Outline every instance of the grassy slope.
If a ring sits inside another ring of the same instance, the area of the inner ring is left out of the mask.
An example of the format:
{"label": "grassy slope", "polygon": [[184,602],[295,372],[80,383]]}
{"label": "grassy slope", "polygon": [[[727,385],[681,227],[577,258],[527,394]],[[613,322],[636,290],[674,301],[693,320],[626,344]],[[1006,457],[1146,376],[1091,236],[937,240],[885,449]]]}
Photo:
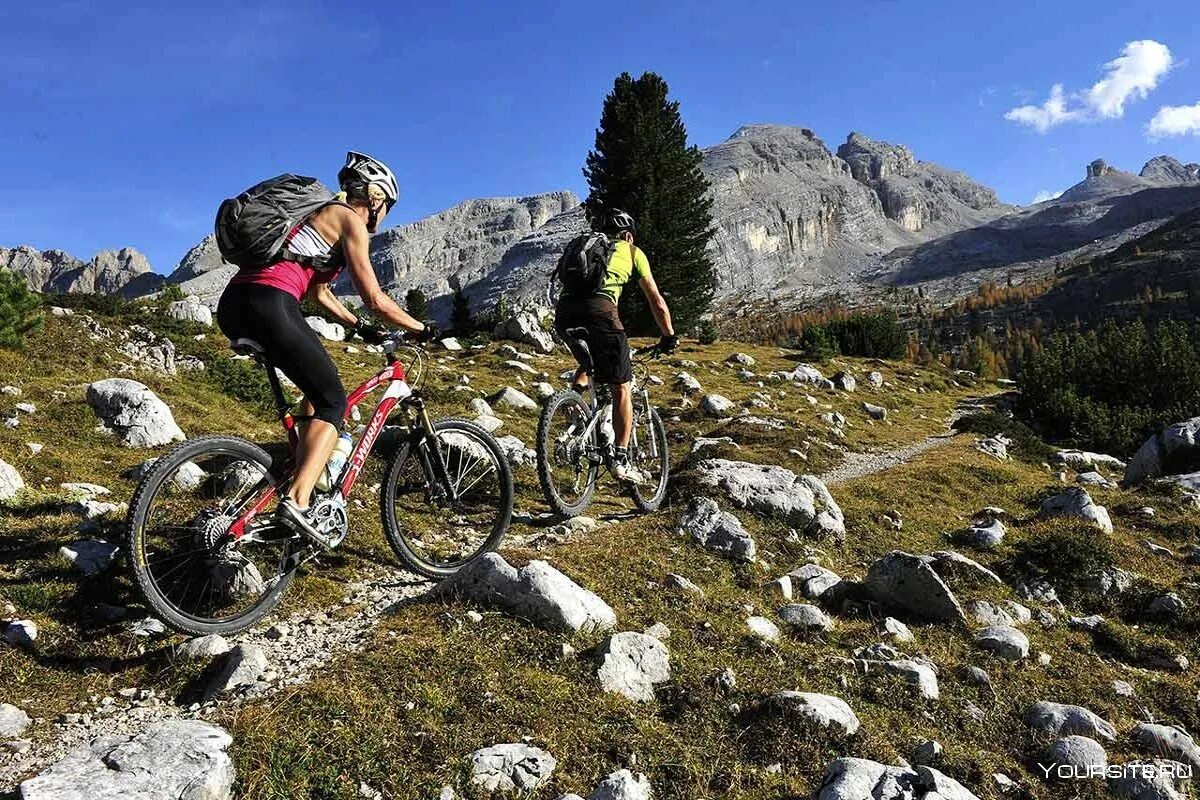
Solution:
{"label": "grassy slope", "polygon": [[[394,797],[431,797],[442,784],[463,785],[463,756],[480,746],[530,737],[560,759],[554,782],[539,798],[571,790],[586,795],[597,778],[620,766],[636,765],[665,797],[795,797],[813,790],[829,758],[850,753],[895,762],[925,736],[945,743],[948,771],[985,795],[989,774],[999,769],[1044,791],[1021,762],[1033,747],[1020,718],[1034,698],[1083,703],[1125,728],[1143,705],[1158,718],[1200,726],[1193,676],[1133,669],[1098,651],[1086,633],[1027,627],[1034,648],[1051,654],[1050,665],[1009,665],[975,651],[968,638],[945,627],[914,627],[918,641],[904,649],[929,655],[942,667],[942,700],[920,702],[895,682],[857,675],[829,659],[881,639],[871,622],[843,614],[831,635],[764,647],[745,637],[747,609],[770,616],[780,603],[764,585],[814,553],[845,577],[861,577],[872,558],[895,547],[918,552],[947,546],[947,536],[982,505],[1000,504],[1019,517],[1030,517],[1052,478],[1036,463],[990,461],[962,438],[886,473],[846,482],[833,491],[847,514],[848,543],[789,543],[780,525],[740,514],[759,543],[763,564],[739,568],[700,550],[673,532],[679,508],[616,522],[547,552],[508,549],[510,561],[544,557],[611,602],[624,629],[640,630],[657,621],[668,624],[674,676],[655,704],[639,707],[599,692],[587,657],[561,655],[565,639],[495,613],[472,625],[460,606],[427,601],[406,605],[385,620],[365,652],[338,659],[315,683],[223,715],[234,736],[242,793],[247,797],[355,797],[361,780]],[[77,538],[75,517],[55,512],[52,489],[62,480],[94,480],[126,500],[134,486],[117,475],[149,454],[122,449],[93,429],[95,420],[82,398],[85,382],[112,374],[101,347],[86,340],[79,321],[51,318],[22,355],[0,351],[0,372],[39,408],[15,430],[0,430],[0,456],[16,466],[36,490],[0,514],[0,596],[42,626],[38,657],[0,649],[5,700],[32,708],[44,719],[82,708],[126,685],[178,690],[193,674],[168,665],[162,647],[87,621],[93,602],[133,603],[124,579],[75,580],[55,555],[58,547]],[[887,389],[814,394],[824,405],[814,407],[793,387],[758,414],[788,419],[795,427],[772,439],[741,429],[743,448],[725,455],[819,473],[838,459],[820,415],[826,403],[847,416],[849,446],[870,449],[906,444],[940,431],[952,406],[971,391],[909,364],[886,364]],[[1186,514],[1172,498],[1096,492],[1114,513],[1113,560],[1170,588],[1197,570],[1145,554],[1141,537],[1176,546],[1196,538]],[[270,416],[228,397],[206,378],[137,374],[169,403],[187,434],[232,430],[264,442],[276,438]],[[753,713],[757,699],[788,687],[826,692],[845,697],[863,720],[863,731],[849,743],[826,742],[770,724]],[[362,494],[349,546],[296,584],[283,610],[319,607],[339,597],[344,580],[391,561],[370,496]],[[490,346],[435,362],[428,380],[438,413],[462,413],[469,395],[449,391],[464,371],[483,394],[518,381]],[[754,355],[760,374],[794,364],[781,350],[720,344],[683,349],[704,389],[741,401],[759,388],[742,383],[722,360],[736,348]],[[1135,633],[1119,627],[1126,645],[1162,638],[1195,661],[1195,622],[1162,627],[1121,608],[1092,609],[1081,603],[1071,611],[1099,610],[1141,626]],[[1010,575],[1020,544],[1061,536],[1087,542],[1083,532],[1064,522],[1016,524],[1002,550],[979,558]],[[376,357],[331,346],[349,386],[374,371]],[[988,668],[999,694],[995,700],[956,678],[960,662]],[[218,334],[194,343],[187,328],[162,323],[180,346],[213,360]],[[685,574],[705,589],[704,597],[683,598],[659,587],[667,571]],[[721,427],[687,407],[669,427],[693,437]],[[518,470],[518,510],[542,511],[532,469]],[[889,425],[869,425],[858,404],[881,398],[893,411]],[[532,445],[535,418],[504,412],[505,428]],[[710,678],[730,666],[739,679],[732,697],[718,696]],[[663,362],[652,370],[669,382],[654,394],[665,407],[679,403],[668,384],[677,367]],[[1129,680],[1139,691],[1135,699],[1117,698],[1110,686],[1113,678]],[[604,495],[592,514],[619,513],[629,503]],[[900,511],[906,524],[898,533],[881,521],[883,511]],[[984,722],[971,722],[962,709],[970,701],[988,711]],[[567,365],[556,356],[533,363],[553,376]],[[1153,523],[1140,522],[1133,511],[1145,503],[1160,511]],[[861,378],[874,364],[844,361]],[[30,457],[25,441],[44,442],[42,455]],[[581,652],[595,642],[583,636],[571,644]],[[1109,760],[1132,754],[1116,744]],[[778,761],[785,767],[778,775],[763,768]],[[1193,610],[1197,595],[1179,590]],[[691,445],[677,443],[676,463]],[[52,734],[44,722],[35,735]]]}

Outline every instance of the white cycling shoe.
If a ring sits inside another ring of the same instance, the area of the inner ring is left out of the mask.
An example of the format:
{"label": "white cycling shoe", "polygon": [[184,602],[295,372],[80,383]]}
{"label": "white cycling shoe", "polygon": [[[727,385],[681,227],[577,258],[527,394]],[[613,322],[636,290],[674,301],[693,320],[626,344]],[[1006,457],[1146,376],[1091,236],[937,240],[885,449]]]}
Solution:
{"label": "white cycling shoe", "polygon": [[613,477],[618,481],[625,484],[640,485],[650,482],[650,476],[632,464],[627,462],[613,462],[610,467],[610,471]]}
{"label": "white cycling shoe", "polygon": [[331,550],[336,546],[314,527],[309,519],[309,511],[300,508],[290,497],[285,496],[280,500],[274,515],[275,519],[279,522],[325,550]]}

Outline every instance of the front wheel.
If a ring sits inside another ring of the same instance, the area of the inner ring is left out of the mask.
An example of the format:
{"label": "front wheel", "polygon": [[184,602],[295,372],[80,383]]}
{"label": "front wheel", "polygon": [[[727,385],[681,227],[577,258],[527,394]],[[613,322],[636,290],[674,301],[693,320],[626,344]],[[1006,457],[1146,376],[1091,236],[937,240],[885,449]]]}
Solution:
{"label": "front wheel", "polygon": [[670,459],[665,428],[656,410],[652,407],[643,407],[642,401],[636,401],[635,405],[633,430],[629,449],[631,462],[650,479],[646,483],[630,485],[628,492],[639,511],[647,513],[657,510],[666,496],[670,464]]}
{"label": "front wheel", "polygon": [[178,631],[192,635],[237,633],[254,624],[274,608],[293,578],[299,544],[291,532],[266,523],[242,537],[234,537],[230,527],[247,509],[266,500],[266,494],[275,490],[271,457],[261,448],[239,437],[208,436],[186,441],[157,459],[134,493],[127,519],[127,546],[132,577],[146,603],[161,620]]}
{"label": "front wheel", "polygon": [[596,486],[598,467],[595,431],[585,436],[592,416],[590,408],[579,393],[567,388],[556,393],[547,400],[539,420],[536,446],[538,475],[545,499],[555,513],[568,518],[582,514],[590,505]]}
{"label": "front wheel", "polygon": [[448,419],[434,422],[434,436],[446,469],[443,475],[432,441],[420,435],[403,442],[387,467],[380,493],[382,526],[391,547],[405,565],[423,577],[445,578],[482,554],[496,549],[511,523],[514,489],[510,467],[502,450],[489,432],[466,420]]}

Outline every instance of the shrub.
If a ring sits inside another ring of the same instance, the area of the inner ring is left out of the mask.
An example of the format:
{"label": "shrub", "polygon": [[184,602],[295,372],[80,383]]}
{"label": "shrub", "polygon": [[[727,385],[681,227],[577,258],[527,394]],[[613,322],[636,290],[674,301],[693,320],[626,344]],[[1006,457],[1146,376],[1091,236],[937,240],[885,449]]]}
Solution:
{"label": "shrub", "polygon": [[775,339],[788,347],[799,350],[810,360],[824,360],[839,355],[861,357],[894,359],[904,356],[910,339],[892,310],[853,313],[834,310],[811,318],[803,317],[784,321],[782,330],[783,338],[777,333]]}
{"label": "shrub", "polygon": [[406,309],[410,315],[419,320],[424,320],[428,314],[428,307],[426,295],[418,288],[413,288],[406,293],[405,300]]}
{"label": "shrub", "polygon": [[1112,568],[1114,561],[1110,536],[1083,524],[1038,528],[1015,544],[1007,565],[1008,571],[1025,579],[1042,579],[1050,582],[1065,602],[1071,602],[1086,595],[1089,576],[1097,571]]}
{"label": "shrub", "polygon": [[714,343],[718,340],[718,331],[716,325],[710,318],[704,318],[697,325],[697,338],[700,344],[705,345],[710,345]]}
{"label": "shrub", "polygon": [[230,396],[241,401],[254,404],[264,410],[275,410],[275,405],[265,371],[252,361],[235,360],[221,355],[216,355],[207,360],[204,375],[215,387]]}
{"label": "shrub", "polygon": [[7,270],[0,270],[0,347],[14,348],[18,349],[23,346],[25,335],[36,329],[42,324],[43,318],[40,312],[41,300],[38,295],[30,291],[22,278]]}
{"label": "shrub", "polygon": [[1055,334],[1025,365],[1020,376],[1024,412],[1039,424],[1077,446],[1121,454],[1132,453],[1149,434],[1167,424],[1200,415],[1200,353],[1197,348],[1200,330],[1169,320],[1150,330],[1140,320],[1122,326],[1111,322],[1092,332]]}
{"label": "shrub", "polygon": [[181,301],[185,299],[185,294],[178,284],[169,284],[162,289],[157,295],[157,299],[164,305],[168,303]]}
{"label": "shrub", "polygon": [[1049,459],[1054,449],[1041,440],[1029,426],[1018,420],[995,411],[988,411],[964,416],[956,420],[953,426],[955,430],[972,433],[985,437],[1003,434],[1013,442],[1008,451],[1019,458],[1030,463],[1039,464]]}
{"label": "shrub", "polygon": [[470,333],[475,326],[470,309],[469,300],[464,291],[459,287],[454,290],[452,309],[452,323],[454,332],[461,337]]}

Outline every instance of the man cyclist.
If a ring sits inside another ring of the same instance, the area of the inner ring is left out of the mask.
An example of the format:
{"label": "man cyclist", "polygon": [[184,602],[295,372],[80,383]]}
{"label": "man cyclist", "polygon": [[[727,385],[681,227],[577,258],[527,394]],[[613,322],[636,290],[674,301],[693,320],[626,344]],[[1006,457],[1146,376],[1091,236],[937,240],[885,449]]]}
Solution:
{"label": "man cyclist", "polygon": [[[628,446],[631,437],[633,413],[631,387],[632,365],[628,340],[618,312],[618,304],[623,288],[635,276],[662,335],[658,344],[661,352],[670,353],[678,346],[678,338],[674,332],[669,309],[652,276],[648,259],[634,244],[635,222],[628,213],[614,208],[603,221],[603,232],[617,239],[600,290],[590,296],[574,297],[564,294],[556,304],[555,329],[563,340],[571,342],[567,329],[582,328],[587,332],[586,338],[592,361],[595,380],[610,387],[613,411],[614,447],[611,470],[617,480],[624,483],[643,483],[646,476],[629,461]],[[581,365],[574,375],[574,389],[586,390],[589,377]]]}
{"label": "man cyclist", "polygon": [[250,338],[262,346],[267,357],[303,392],[305,399],[304,417],[298,431],[297,465],[290,488],[277,507],[276,520],[324,546],[323,538],[308,518],[307,512],[314,486],[330,458],[344,420],[348,400],[337,370],[316,333],[307,325],[300,305],[305,296],[321,307],[323,311],[374,344],[382,341],[383,330],[360,319],[340,302],[328,286],[346,266],[366,307],[382,319],[427,341],[437,334],[433,327],[413,318],[381,289],[369,259],[369,237],[398,199],[398,185],[392,170],[372,157],[352,151],[337,176],[341,193],[290,232],[287,241],[287,252],[308,258],[332,257],[324,271],[288,259],[252,269],[241,268],[221,295],[217,313],[218,326],[229,339]]}

